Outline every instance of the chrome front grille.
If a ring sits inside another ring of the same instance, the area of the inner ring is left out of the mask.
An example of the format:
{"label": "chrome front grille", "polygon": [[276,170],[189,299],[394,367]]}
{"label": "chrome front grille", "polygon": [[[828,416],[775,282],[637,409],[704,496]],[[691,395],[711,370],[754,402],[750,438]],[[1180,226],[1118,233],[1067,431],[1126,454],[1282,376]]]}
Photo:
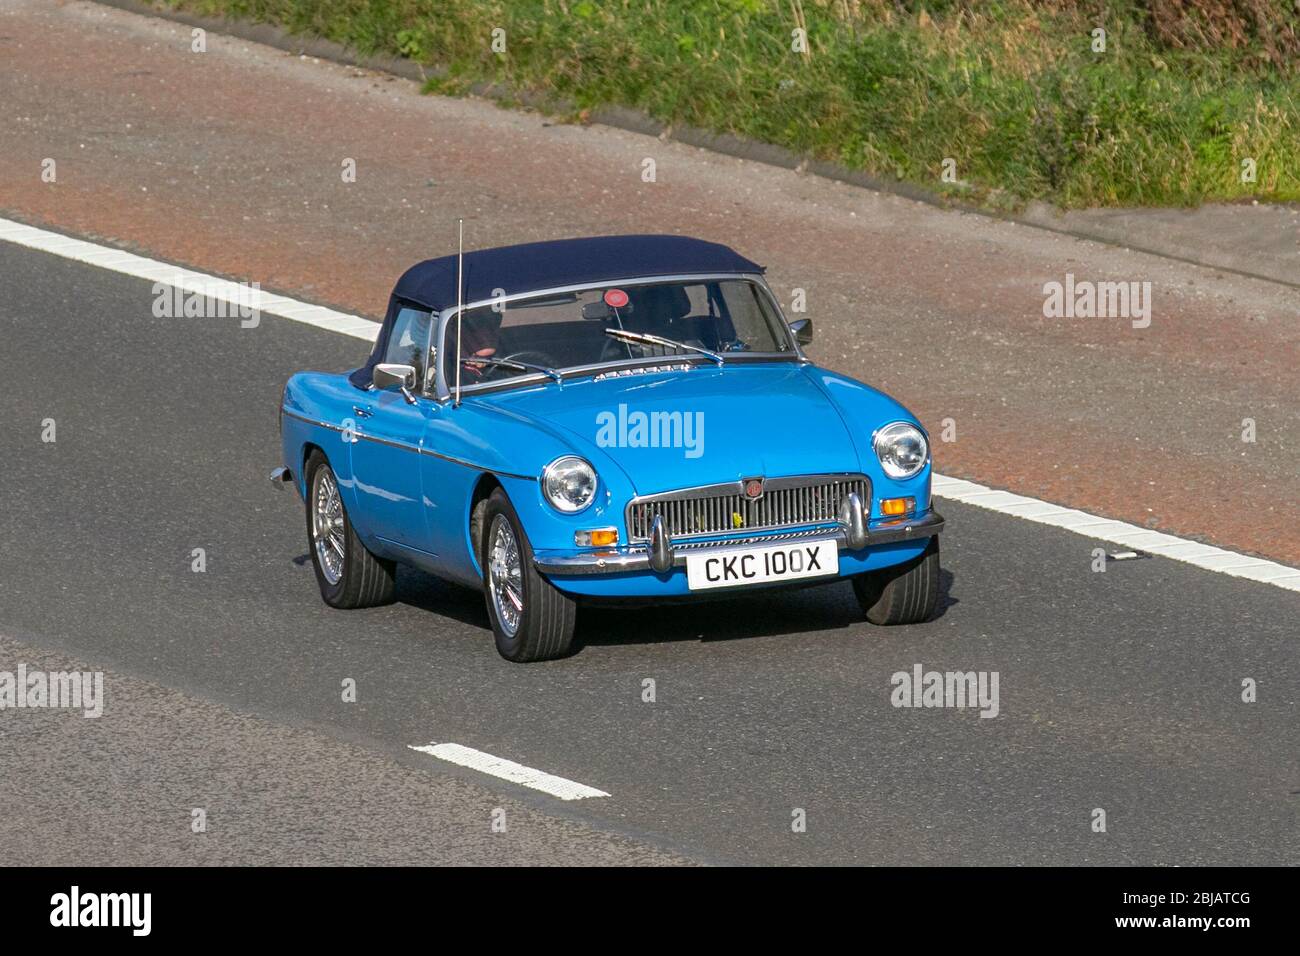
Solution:
{"label": "chrome front grille", "polygon": [[661,517],[671,538],[760,531],[812,524],[832,523],[838,519],[840,504],[851,491],[858,494],[865,509],[870,507],[870,480],[864,475],[844,474],[768,479],[759,498],[749,498],[744,494],[745,482],[735,482],[641,497],[629,503],[626,514],[630,541],[648,541],[654,517]]}

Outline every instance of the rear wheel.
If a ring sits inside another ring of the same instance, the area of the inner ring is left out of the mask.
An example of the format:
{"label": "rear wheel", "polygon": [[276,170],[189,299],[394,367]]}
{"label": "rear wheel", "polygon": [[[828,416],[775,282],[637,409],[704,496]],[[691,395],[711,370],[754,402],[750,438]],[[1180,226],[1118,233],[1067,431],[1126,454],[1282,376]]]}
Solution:
{"label": "rear wheel", "polygon": [[354,531],[340,495],[337,479],[324,455],[314,450],[306,462],[307,490],[306,510],[309,550],[322,597],[329,606],[344,609],[361,608],[391,603],[395,594],[395,564],[375,556],[369,552]]}
{"label": "rear wheel", "polygon": [[505,658],[514,662],[533,662],[566,656],[571,648],[576,618],[576,603],[552,585],[534,567],[532,550],[506,493],[498,487],[490,496],[483,513],[483,530],[480,561],[483,570],[486,604],[498,651]]}
{"label": "rear wheel", "polygon": [[852,579],[855,594],[868,621],[880,625],[898,625],[924,622],[932,616],[938,604],[940,559],[938,536],[933,536],[922,554],[905,563],[858,575]]}

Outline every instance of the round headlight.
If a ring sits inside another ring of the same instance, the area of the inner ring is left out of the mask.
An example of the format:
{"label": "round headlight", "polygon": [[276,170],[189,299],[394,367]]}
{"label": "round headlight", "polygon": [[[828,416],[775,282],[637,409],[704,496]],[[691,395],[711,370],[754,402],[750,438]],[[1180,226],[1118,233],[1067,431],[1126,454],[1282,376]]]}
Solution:
{"label": "round headlight", "polygon": [[573,513],[583,510],[591,504],[596,495],[597,479],[595,471],[589,463],[579,457],[568,456],[557,459],[547,466],[542,475],[542,490],[548,502],[559,511]]}
{"label": "round headlight", "polygon": [[916,426],[903,422],[888,425],[879,431],[874,439],[874,449],[887,476],[897,479],[909,478],[917,474],[925,465],[928,457],[928,443],[923,433]]}

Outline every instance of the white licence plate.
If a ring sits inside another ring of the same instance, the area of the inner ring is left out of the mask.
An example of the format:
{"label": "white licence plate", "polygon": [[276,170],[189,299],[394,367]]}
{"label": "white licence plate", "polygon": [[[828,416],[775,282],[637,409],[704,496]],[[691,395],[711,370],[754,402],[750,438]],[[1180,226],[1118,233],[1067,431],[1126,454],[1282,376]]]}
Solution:
{"label": "white licence plate", "polygon": [[686,555],[689,590],[700,590],[832,575],[838,573],[838,548],[834,539],[808,542],[726,549]]}

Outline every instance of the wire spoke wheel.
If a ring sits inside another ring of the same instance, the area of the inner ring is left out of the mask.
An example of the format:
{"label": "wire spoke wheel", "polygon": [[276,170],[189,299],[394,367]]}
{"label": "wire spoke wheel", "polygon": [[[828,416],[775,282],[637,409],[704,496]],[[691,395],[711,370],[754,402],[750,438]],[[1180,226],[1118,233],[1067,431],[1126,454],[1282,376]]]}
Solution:
{"label": "wire spoke wheel", "polygon": [[342,579],[345,565],[345,546],[343,510],[337,484],[329,467],[317,468],[311,500],[312,536],[317,559],[322,572],[329,584],[335,585]]}
{"label": "wire spoke wheel", "polygon": [[513,637],[518,631],[524,608],[524,592],[522,580],[522,565],[518,543],[508,520],[502,515],[498,515],[492,524],[489,542],[489,589],[498,620],[507,635]]}

